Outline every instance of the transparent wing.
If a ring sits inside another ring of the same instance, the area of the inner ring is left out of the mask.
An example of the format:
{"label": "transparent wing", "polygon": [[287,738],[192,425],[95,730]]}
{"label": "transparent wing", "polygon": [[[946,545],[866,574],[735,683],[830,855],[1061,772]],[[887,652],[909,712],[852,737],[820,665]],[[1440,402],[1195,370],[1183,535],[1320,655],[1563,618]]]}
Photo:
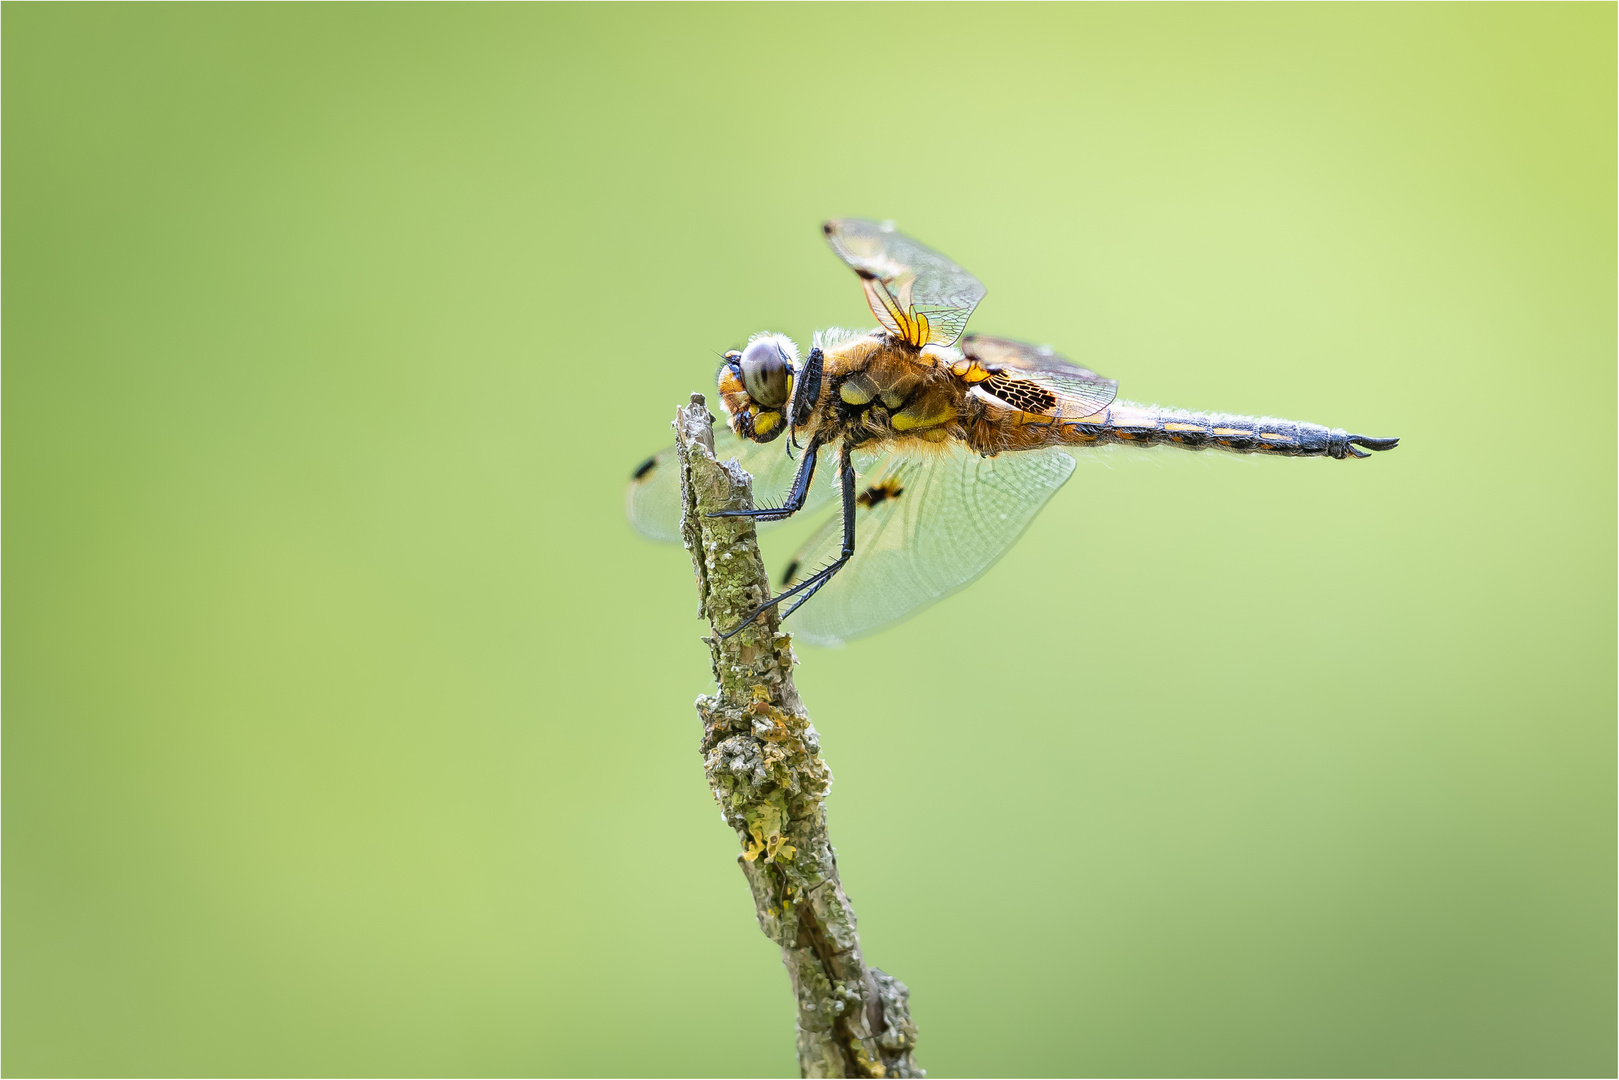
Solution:
{"label": "transparent wing", "polygon": [[[672,445],[645,460],[634,472],[627,491],[626,514],[636,530],[651,540],[680,542],[681,493],[677,451]],[[784,440],[763,444],[739,437],[727,427],[717,426],[714,431],[717,460],[736,459],[754,478],[755,506],[779,505],[786,495],[797,468],[797,459],[787,457]],[[823,504],[836,494],[835,460],[827,461],[823,459],[807,496],[805,511]]]}
{"label": "transparent wing", "polygon": [[976,385],[1013,409],[1061,419],[1081,419],[1105,409],[1117,396],[1117,382],[1072,363],[1046,346],[1035,346],[1002,338],[970,334],[960,342],[964,355],[992,373],[990,378]]}
{"label": "transparent wing", "polygon": [[1073,363],[1047,346],[1037,346],[990,335],[975,334],[964,337],[960,347],[965,355],[991,370],[1012,369],[1068,375],[1074,377],[1095,380],[1117,386],[1115,381],[1106,379],[1091,370]]}
{"label": "transparent wing", "polygon": [[961,336],[971,314],[986,292],[984,286],[972,275],[946,257],[895,231],[891,224],[882,225],[859,219],[835,219],[822,225],[831,248],[860,275],[873,313],[885,329],[919,347],[926,344],[953,345]]}
{"label": "transparent wing", "polygon": [[[990,567],[1014,542],[1076,467],[1072,457],[1058,449],[1012,452],[985,459],[958,445],[935,456],[890,459],[860,480],[856,516],[856,552],[848,565],[791,617],[785,627],[803,640],[832,645],[855,638],[906,616],[974,580]],[[836,515],[806,542],[788,568],[787,583],[797,582],[830,562],[841,552],[841,515]]]}

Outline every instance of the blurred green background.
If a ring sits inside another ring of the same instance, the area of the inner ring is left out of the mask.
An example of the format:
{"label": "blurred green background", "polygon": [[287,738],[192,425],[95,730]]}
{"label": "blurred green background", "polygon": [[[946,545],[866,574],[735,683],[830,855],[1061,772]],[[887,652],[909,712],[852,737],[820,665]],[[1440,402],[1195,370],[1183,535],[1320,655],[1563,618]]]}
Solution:
{"label": "blurred green background", "polygon": [[890,217],[989,284],[975,328],[1045,342],[1119,380],[1131,400],[1293,417],[1406,440],[1396,452],[1352,464],[1161,454],[1088,461],[1009,556],[978,584],[899,627],[835,652],[801,646],[801,686],[837,777],[830,819],[870,960],[909,982],[931,1074],[1610,1074],[1615,1070],[1615,10],[1613,6],[8,6],[4,10],[5,1072],[15,1074],[792,1074],[792,1001],[702,777],[692,699],[710,683],[686,554],[638,540],[621,517],[629,469],[668,440],[672,412],[751,331],[870,323],[854,280],[821,243],[824,216]]}

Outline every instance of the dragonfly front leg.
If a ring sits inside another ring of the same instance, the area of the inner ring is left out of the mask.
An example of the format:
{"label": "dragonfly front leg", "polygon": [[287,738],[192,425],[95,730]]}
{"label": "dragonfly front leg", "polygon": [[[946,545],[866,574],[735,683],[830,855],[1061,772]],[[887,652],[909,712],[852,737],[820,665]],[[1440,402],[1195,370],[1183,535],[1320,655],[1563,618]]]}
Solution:
{"label": "dragonfly front leg", "polygon": [[839,461],[843,526],[842,550],[839,557],[798,584],[762,604],[731,630],[720,634],[721,638],[729,638],[751,624],[764,612],[786,600],[797,596],[796,601],[781,614],[783,620],[795,611],[821,588],[848,562],[855,552],[855,513],[857,505],[856,495],[855,472],[852,462],[852,447],[845,443]]}
{"label": "dragonfly front leg", "polygon": [[812,443],[806,447],[787,497],[782,506],[760,508],[748,510],[733,510],[713,512],[709,517],[752,517],[759,521],[774,521],[786,519],[802,508],[806,499],[816,466],[818,443]]}

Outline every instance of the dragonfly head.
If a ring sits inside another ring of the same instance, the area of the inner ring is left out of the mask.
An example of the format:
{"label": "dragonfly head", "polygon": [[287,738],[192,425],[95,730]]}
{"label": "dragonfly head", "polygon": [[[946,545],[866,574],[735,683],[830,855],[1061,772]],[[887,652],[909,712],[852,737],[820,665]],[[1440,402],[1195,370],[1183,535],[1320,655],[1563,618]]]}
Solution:
{"label": "dragonfly head", "polygon": [[797,346],[783,334],[756,334],[743,350],[728,352],[717,378],[723,404],[730,417],[730,425],[738,435],[763,443],[779,437],[788,427],[784,411],[789,401],[798,362]]}

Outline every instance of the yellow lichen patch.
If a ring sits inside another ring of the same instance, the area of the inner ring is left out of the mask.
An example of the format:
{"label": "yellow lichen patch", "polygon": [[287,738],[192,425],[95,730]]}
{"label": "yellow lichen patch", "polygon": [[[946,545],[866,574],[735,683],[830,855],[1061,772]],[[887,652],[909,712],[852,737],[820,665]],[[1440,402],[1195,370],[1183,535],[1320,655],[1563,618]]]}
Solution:
{"label": "yellow lichen patch", "polygon": [[750,830],[750,839],[742,855],[743,860],[752,863],[762,855],[767,863],[774,862],[779,859],[784,862],[791,861],[796,854],[796,848],[785,840],[787,838],[778,833],[766,837],[754,830]]}
{"label": "yellow lichen patch", "polygon": [[787,812],[784,792],[778,789],[768,797],[745,812],[749,839],[741,856],[750,864],[763,855],[766,862],[791,861],[796,854],[796,848],[788,842],[783,830],[787,822]]}
{"label": "yellow lichen patch", "polygon": [[886,1068],[878,1061],[873,1061],[866,1052],[863,1046],[857,1041],[851,1039],[851,1049],[858,1065],[862,1069],[870,1076],[882,1080],[886,1077]]}

